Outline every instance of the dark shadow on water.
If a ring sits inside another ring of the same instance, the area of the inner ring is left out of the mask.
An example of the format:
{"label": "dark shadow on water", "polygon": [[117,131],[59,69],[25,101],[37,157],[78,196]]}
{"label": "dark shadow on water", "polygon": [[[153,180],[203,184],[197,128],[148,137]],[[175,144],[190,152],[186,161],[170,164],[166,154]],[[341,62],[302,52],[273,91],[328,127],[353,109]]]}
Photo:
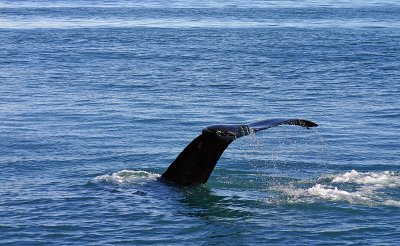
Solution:
{"label": "dark shadow on water", "polygon": [[219,195],[209,187],[203,185],[195,187],[186,187],[182,188],[182,198],[180,201],[188,208],[184,210],[188,216],[192,216],[207,220],[219,220],[228,222],[229,221],[236,221],[239,219],[245,219],[253,216],[254,213],[250,211],[249,205],[252,205],[247,201],[243,201],[236,197]]}

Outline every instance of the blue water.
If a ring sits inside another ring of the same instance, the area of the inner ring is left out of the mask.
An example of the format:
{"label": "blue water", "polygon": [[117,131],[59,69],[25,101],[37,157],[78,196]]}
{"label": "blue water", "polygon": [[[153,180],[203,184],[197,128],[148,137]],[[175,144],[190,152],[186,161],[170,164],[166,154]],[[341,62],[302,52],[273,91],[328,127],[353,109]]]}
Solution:
{"label": "blue water", "polygon": [[[0,245],[106,245],[125,244],[196,245],[309,244],[314,245],[341,244],[396,245],[400,243],[400,44],[400,3],[396,1],[329,1],[318,0],[296,1],[185,1],[50,1],[46,0],[8,1],[0,0]],[[176,187],[160,182],[158,178],[184,147],[208,125],[222,123],[245,123],[275,117],[297,117],[312,120],[319,124],[318,129],[308,130],[293,126],[282,126],[237,140],[226,150],[206,185],[187,188]]]}

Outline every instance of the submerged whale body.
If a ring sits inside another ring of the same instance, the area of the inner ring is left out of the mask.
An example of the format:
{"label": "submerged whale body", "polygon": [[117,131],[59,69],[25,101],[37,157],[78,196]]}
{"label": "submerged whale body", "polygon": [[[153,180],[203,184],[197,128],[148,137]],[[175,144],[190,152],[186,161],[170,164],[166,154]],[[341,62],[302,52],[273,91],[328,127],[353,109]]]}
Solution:
{"label": "submerged whale body", "polygon": [[204,128],[201,134],[192,141],[178,156],[175,160],[162,175],[163,178],[179,185],[189,186],[202,184],[206,183],[220,157],[229,144],[238,138],[249,135],[249,134],[269,128],[285,124],[290,125],[297,125],[308,128],[318,126],[317,124],[311,121],[300,119],[268,119],[248,124],[238,125],[212,125]]}

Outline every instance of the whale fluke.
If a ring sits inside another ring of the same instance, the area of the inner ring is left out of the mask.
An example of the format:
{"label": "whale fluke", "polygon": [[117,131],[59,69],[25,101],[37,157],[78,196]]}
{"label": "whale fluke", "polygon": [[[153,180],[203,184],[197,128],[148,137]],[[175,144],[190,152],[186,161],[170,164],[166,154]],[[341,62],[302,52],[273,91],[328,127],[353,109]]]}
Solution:
{"label": "whale fluke", "polygon": [[285,124],[290,125],[296,125],[308,128],[318,126],[317,124],[311,121],[300,119],[286,119],[278,118],[276,119],[268,119],[248,124],[226,125],[212,125],[204,128],[201,134],[192,141],[178,156],[175,160],[162,175],[163,178],[177,184],[187,186],[197,185],[206,183],[220,157],[229,144],[238,138],[249,135],[250,133]]}

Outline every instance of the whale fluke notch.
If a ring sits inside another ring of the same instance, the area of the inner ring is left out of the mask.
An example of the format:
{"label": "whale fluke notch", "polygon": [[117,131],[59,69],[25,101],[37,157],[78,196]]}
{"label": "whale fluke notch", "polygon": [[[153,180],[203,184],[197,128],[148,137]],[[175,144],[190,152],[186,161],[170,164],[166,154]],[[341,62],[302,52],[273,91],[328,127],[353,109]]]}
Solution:
{"label": "whale fluke notch", "polygon": [[162,177],[169,181],[180,185],[189,186],[197,185],[206,183],[214,168],[225,149],[236,139],[258,131],[281,125],[296,125],[308,128],[318,126],[317,124],[311,121],[300,119],[287,119],[277,118],[275,119],[268,119],[248,124],[224,125],[212,125],[204,128],[201,134],[192,141],[178,156],[175,160],[162,175]]}

